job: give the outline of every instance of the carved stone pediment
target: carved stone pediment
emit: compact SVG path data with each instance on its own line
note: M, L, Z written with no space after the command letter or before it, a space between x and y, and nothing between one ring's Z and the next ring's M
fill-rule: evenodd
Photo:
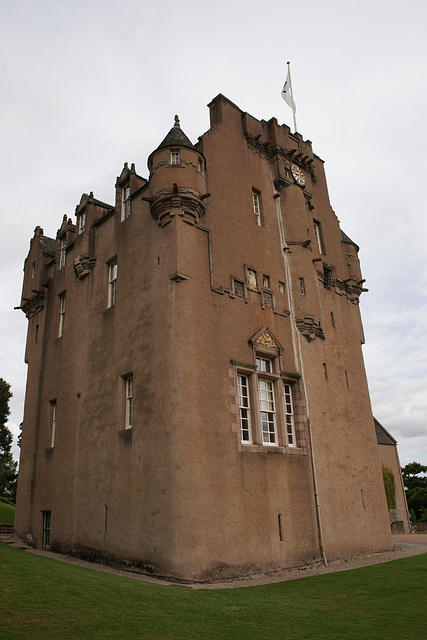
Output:
M283 348L277 339L268 327L264 326L255 334L250 338L249 342L255 347L258 345L272 349L275 349L279 351L283 351Z
M92 257L88 254L83 254L74 259L74 268L76 276L81 280L88 276L95 265L96 259Z
M296 323L298 328L302 334L306 337L308 341L311 341L318 337L325 340L325 336L321 324L320 320L314 316L308 315L296 319Z

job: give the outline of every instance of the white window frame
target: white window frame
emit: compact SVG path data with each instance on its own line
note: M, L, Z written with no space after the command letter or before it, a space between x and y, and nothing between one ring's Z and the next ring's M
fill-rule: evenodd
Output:
M130 183L128 182L122 186L121 191L121 221L123 221L130 217Z
M131 429L133 422L133 375L129 375L124 379L125 385L125 429Z
M232 360L235 370L236 398L236 412L238 416L239 439L242 450L247 447L249 451L258 452L276 448L280 453L296 453L305 451L305 440L301 434L304 418L296 409L299 396L299 386L295 383L298 376L281 371L281 358L280 351L266 346L254 343L254 364Z
M50 448L54 448L56 432L57 412L57 400L53 400L49 402L50 408L50 423L51 427Z
M254 189L252 191L253 208L255 219L255 221L258 226L262 226L261 223L261 210L260 197L260 193Z
M180 151L178 150L173 150L171 151L170 160L170 164L173 165L178 165L181 163L180 156Z
M79 224L78 233L79 235L83 233L85 228L86 217L86 213L84 212L80 214L79 219Z
M250 393L250 377L245 373L241 373L237 372L238 394L239 415L240 423L241 444L252 444L252 431L251 416Z
M297 447L296 437L295 418L293 402L292 391L292 385L284 381L283 386L283 395L284 411L286 430L287 443L289 447Z
M66 294L65 292L59 295L59 317L58 338L62 337L64 329L65 320L66 300Z
M314 230L316 241L317 247L320 254L324 254L322 241L321 236L321 227L320 223L316 222L314 222Z
M108 264L108 308L114 307L116 303L117 287L117 261L116 259Z
M263 374L273 374L273 362L270 358L266 358L261 356L256 356L257 374L257 382L259 413L261 426L262 444L269 446L278 446L277 416L276 411L276 405L274 385L274 380L264 376Z
M65 267L66 261L66 239L62 239L64 240L61 240L60 253L59 265L59 269L61 269Z

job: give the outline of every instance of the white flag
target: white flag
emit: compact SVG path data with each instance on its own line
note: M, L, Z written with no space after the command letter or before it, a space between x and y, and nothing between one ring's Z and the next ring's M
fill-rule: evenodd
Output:
M290 90L289 71L288 72L287 77L281 93L282 97L287 104L296 111L296 107L295 102L293 105L292 103L292 99Z

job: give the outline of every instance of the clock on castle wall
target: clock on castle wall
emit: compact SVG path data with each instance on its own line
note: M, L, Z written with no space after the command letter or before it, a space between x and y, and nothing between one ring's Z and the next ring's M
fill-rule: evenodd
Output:
M291 171L295 181L299 186L305 186L305 176L303 171L296 165L292 165L291 167Z

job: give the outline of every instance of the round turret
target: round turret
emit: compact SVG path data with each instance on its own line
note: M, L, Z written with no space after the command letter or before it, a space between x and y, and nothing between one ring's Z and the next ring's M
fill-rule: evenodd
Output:
M175 124L161 143L150 155L148 159L150 194L150 206L152 215L158 220L162 227L174 215L180 215L195 223L204 213L203 196L206 192L206 165L204 156L195 147L181 129L178 116L175 116Z

